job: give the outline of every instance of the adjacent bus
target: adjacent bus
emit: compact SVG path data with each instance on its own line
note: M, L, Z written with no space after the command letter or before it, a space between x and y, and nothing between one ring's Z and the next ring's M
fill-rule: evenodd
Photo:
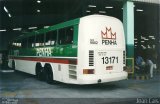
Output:
M127 73L123 69L125 65L125 40L123 26L120 20L113 17L101 15L91 15L76 19L55 25L29 33L20 36L15 39L10 43L9 60L8 64L10 68L31 74L36 75L37 79L44 80L49 83L54 80L66 83L75 84L92 84L109 82L122 80L127 78Z

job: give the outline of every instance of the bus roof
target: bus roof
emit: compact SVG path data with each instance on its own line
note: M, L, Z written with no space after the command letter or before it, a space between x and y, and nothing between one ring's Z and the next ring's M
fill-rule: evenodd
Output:
M50 26L47 28L42 29L31 32L24 34L23 34L19 36L13 40L12 41L18 40L21 39L35 35L42 34L46 33L47 32L53 31L54 30L63 28L71 26L78 24L79 24L80 18L78 18L76 19L64 22L51 26Z

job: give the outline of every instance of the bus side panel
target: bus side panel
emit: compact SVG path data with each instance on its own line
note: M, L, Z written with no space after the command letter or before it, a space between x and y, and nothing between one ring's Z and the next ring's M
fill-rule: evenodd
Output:
M37 62L33 61L21 60L19 60L15 59L15 69L20 71L24 72L35 75L35 67Z

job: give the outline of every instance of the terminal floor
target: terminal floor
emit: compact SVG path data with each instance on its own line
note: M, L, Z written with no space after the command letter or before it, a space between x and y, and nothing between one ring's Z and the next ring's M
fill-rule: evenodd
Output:
M0 96L2 101L4 97L5 98L16 98L21 99L22 103L25 99L25 101L32 101L29 103L37 104L41 104L40 102L48 101L48 103L46 104L53 104L54 101L57 104L57 102L63 102L60 104L65 104L65 102L69 101L69 102L73 101L75 104L83 100L85 102L82 102L88 104L90 103L95 104L99 104L109 102L117 102L121 100L122 101L126 99L131 100L135 103L137 98L160 98L160 75L158 74L155 75L154 78L145 80L141 80L131 79L115 82L101 84L87 85L76 85L60 83L47 84L46 82L41 81L37 80L34 76L24 73L15 71L17 72L0 72ZM34 103L34 101L37 102L37 101L40 103ZM42 100L44 99L49 99L47 100ZM87 101L85 100L87 97Z

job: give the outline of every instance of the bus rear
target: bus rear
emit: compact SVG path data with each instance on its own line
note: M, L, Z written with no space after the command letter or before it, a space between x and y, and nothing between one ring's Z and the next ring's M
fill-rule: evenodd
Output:
M78 63L77 67L78 71L77 79L79 84L88 84L101 83L115 81L122 80L127 78L127 72L124 71L123 68L125 65L125 40L123 26L121 22L117 19L112 17L100 15L90 15L92 16L87 16L80 19L78 35Z

